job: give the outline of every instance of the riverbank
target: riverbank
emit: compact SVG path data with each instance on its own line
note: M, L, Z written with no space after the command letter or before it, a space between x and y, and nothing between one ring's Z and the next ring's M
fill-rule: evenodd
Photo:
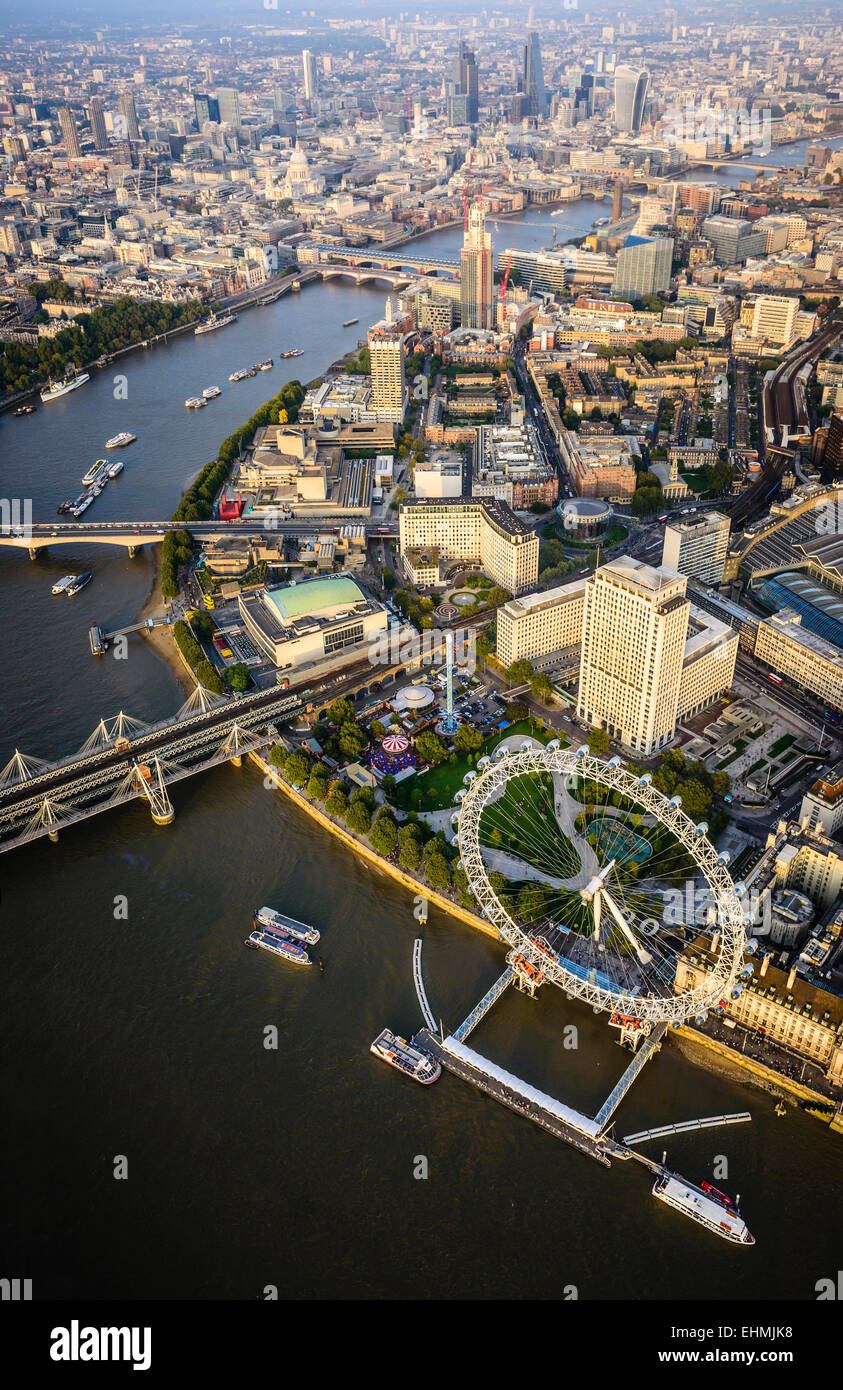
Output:
M679 1029L671 1030L669 1036L687 1047L691 1060L705 1064L706 1059L713 1070L739 1073L740 1079L777 1096L786 1093L805 1104L801 1107L839 1133L843 1133L843 1128L834 1114L817 1114L811 1107L827 1107L830 1103L828 1097L803 1084L712 1038L683 1024ZM708 1059L693 1057L695 1050L710 1054ZM725 1064L721 1067L716 1067L713 1058L719 1058Z
M284 779L277 770L258 753L252 751L249 756L261 769L265 777L269 779L297 805L337 838L381 871L388 874L415 895L422 895L425 899L453 917L495 939L499 940L497 931L476 914L461 907L390 861L379 855L359 837L341 827Z
M143 639L167 665L180 684L186 696L193 692L195 682L174 641L171 628L163 626L147 629ZM167 610L161 588L161 544L146 547L152 567L149 590L146 600L137 616L137 621L141 622L150 617L159 617Z

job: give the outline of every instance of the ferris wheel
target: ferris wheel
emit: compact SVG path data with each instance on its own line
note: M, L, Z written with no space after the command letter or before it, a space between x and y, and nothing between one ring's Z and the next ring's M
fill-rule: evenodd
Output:
M545 747L527 740L514 750L501 745L467 774L451 819L469 889L487 919L512 949L507 959L522 979L553 983L600 1011L647 1026L702 1018L739 995L751 966L744 965L745 931L740 895L744 886L732 883L726 853L719 854L707 838L707 824L693 822L681 809L681 797L668 798L653 786L650 774L637 775L625 769L617 756L606 762L591 755L587 747L563 749L555 739ZM695 915L700 900L712 932L705 969L686 971L679 958L696 932Z

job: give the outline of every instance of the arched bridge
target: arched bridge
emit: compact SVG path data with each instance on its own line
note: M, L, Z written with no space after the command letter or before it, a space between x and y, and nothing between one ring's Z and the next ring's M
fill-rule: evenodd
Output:
M335 517L315 517L305 520L275 518L269 514L250 519L226 521L216 520L181 522L134 521L72 522L49 522L17 526L3 524L0 528L0 545L26 551L33 560L41 549L54 545L99 543L124 547L132 556L142 545L160 543L168 532L188 531L197 541L232 535L240 537L285 536L293 538L336 526L343 519ZM398 534L394 525L387 528L367 521L365 528L371 534L380 534L385 540Z
M364 248L342 245L315 245L306 249L318 252L320 266L343 265L359 269L410 269L416 273L442 273L459 278L460 263L458 257L414 255L399 247L393 250L370 247Z

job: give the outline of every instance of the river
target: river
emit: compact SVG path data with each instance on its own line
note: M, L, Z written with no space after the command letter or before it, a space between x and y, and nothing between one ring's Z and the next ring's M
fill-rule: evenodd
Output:
M3 1147L5 1262L9 1273L34 1278L34 1297L257 1298L271 1284L282 1297L555 1297L573 1283L582 1298L812 1298L816 1280L835 1273L839 1236L832 1223L840 1138L793 1108L777 1119L770 1096L688 1060L671 1041L646 1070L619 1111L618 1134L681 1118L749 1108L753 1124L670 1141L668 1160L694 1178L711 1177L716 1154L730 1165L716 1185L738 1191L758 1245L746 1251L717 1240L652 1200L649 1175L636 1163L604 1170L448 1075L430 1090L412 1084L371 1057L368 1044L384 1024L411 1033L420 1023L410 969L415 925L410 895L328 837L244 763L177 784L174 825L157 829L139 803L2 858L0 1031L5 1059L0 1089L9 1140ZM227 434L291 374L308 382L355 342L383 306L383 292L334 282L241 315L236 325L198 339L188 335L114 365L127 382L123 400L110 372L25 420L0 419L2 492L31 499L35 520L50 518L112 433L130 428L139 439L122 454L127 467L88 513L99 518L170 516L183 488ZM87 626L131 621L150 592L152 562L99 547L59 550L36 561L0 550L0 620L7 635L2 747L49 757L77 748L99 719L120 709L150 721L175 709L183 698L171 671L136 637L124 662L88 655ZM549 989L536 1000L506 995L472 1037L475 1047L559 1097L595 1112L626 1060L601 1019ZM426 930L425 971L433 1011L454 1027L500 971L503 953L493 942L435 911ZM301 971L243 949L251 907L265 901L319 926L326 970ZM555 222L586 228L605 205L579 202L555 220L544 210L498 224L496 247L544 245ZM297 344L306 355L231 387L228 372ZM56 575L91 567L95 581L74 600L49 594ZM201 412L186 412L183 399L216 382L224 394ZM561 1047L562 1028L574 1022L580 1031L577 1050ZM458 227L432 234L443 250L459 245ZM412 1176L419 1155L428 1159L427 1180ZM278 1028L278 1048L264 1047L268 1027ZM112 1175L123 1157L127 1178Z

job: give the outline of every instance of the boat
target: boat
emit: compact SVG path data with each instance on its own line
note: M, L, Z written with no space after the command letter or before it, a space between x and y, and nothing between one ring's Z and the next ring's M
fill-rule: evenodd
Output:
M100 478L94 483L91 486L90 490L93 497L95 498L99 497L110 479L108 473L104 477Z
M89 374L84 372L66 377L53 387L52 379L48 389L40 393L40 400L45 403L63 396L77 389L90 380Z
M14 410L12 413L14 417L21 417L30 415L36 411L36 407L33 405L23 405Z
M78 593L90 582L93 576L92 572L86 572L77 578L74 583L67 588L66 592L69 597L75 596Z
M118 460L109 467L109 478L116 478L124 470L124 463Z
M657 1179L652 1190L654 1196L719 1236L734 1243L754 1245L756 1240L749 1231L735 1204L725 1207L720 1199L721 1193L715 1198L701 1186L694 1185L678 1174L673 1174L665 1171Z
M109 467L107 460L103 459L98 459L89 469L83 477L82 480L83 485L88 486L99 480L101 476L107 474Z
M403 1038L394 1034L388 1029L384 1029L373 1042L370 1047L370 1051L390 1065L423 1084L428 1085L436 1081L441 1073L441 1065L426 1053L410 1044Z
M189 409L199 409L204 407L208 403L204 398L194 397L185 399L185 406Z
M782 1116L787 1113L787 1109L781 1097L775 1107L774 1113L778 1116Z
M273 366L273 362L272 358L263 360L259 365L258 363L259 370L265 372L271 370Z
M317 929L278 912L266 905L254 911L253 924L257 929L283 933L290 937L314 945L320 940L320 934Z
M85 493L82 497L74 506L72 510L74 517L79 518L88 508L94 500L92 493Z
M104 654L107 648L101 628L97 624L93 624L89 630L89 642L92 655L96 656Z
M218 316L212 313L208 319L195 326L194 333L197 336L214 331L236 321L237 315L233 313Z
M600 227L604 226L609 225L611 219L607 217L595 220L594 227Z
M221 395L221 389L216 386L211 386L203 389L202 395L205 400L211 400Z
M300 348L293 348L280 353L280 357L283 359L295 358L304 355L304 350Z
M341 326L346 327L350 326L359 322L359 318L355 317L345 321L344 320Z
M72 511L74 504L72 501L67 500L60 503L57 509L57 513L59 515L68 513Z
M263 949L300 965L308 965L312 963L306 951L298 943L291 939L277 934L262 932L255 930L249 936L244 944L255 949Z
M247 369L240 369L230 374L229 378L229 382L238 382L246 378L255 374L255 373Z
M72 574L65 576L56 582L52 587L52 594L57 595L63 593L72 584L78 579L78 575Z
M137 439L136 435L128 431L124 431L108 439L105 446L108 449L112 449L126 446Z

